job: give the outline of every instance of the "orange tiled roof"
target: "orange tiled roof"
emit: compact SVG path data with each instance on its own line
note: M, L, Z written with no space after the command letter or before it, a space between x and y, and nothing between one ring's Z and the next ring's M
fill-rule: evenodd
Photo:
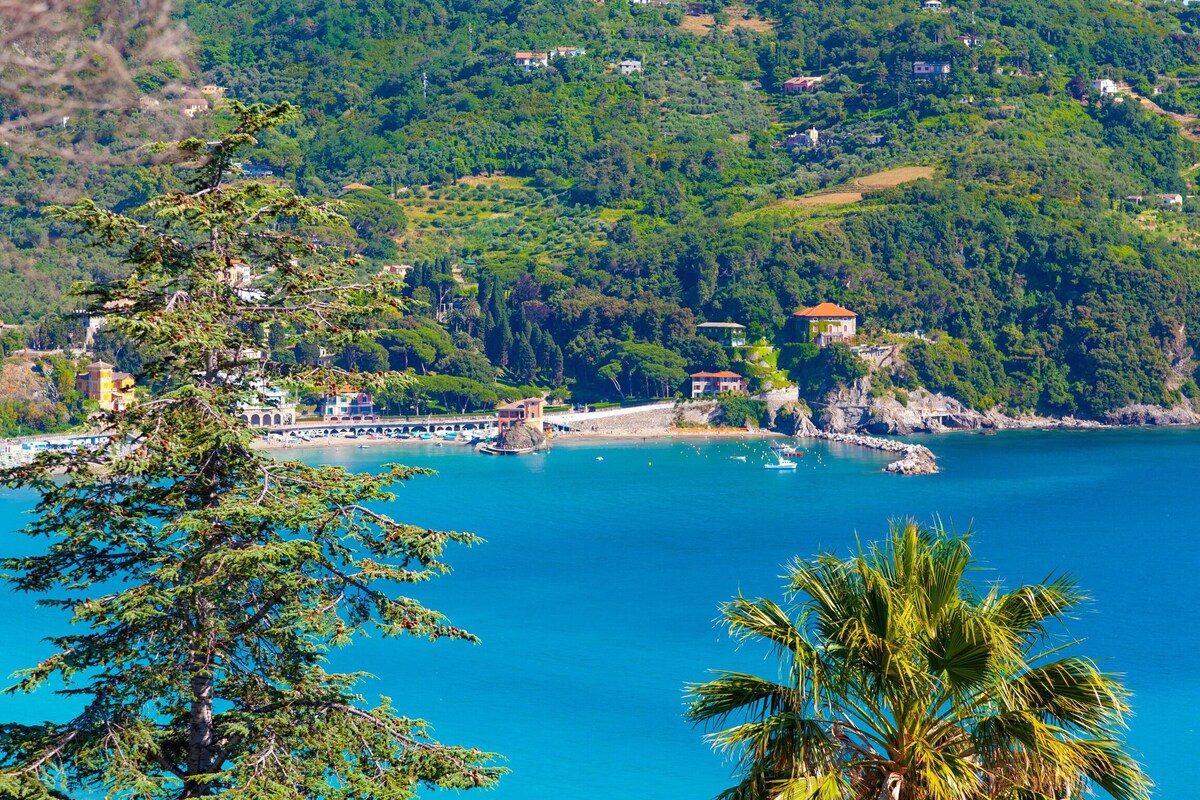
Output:
M722 371L720 372L700 372L692 374L690 377L695 378L741 378L742 376L735 372L729 371Z
M857 317L856 313L829 302L824 302L814 306L793 312L793 316L808 317Z

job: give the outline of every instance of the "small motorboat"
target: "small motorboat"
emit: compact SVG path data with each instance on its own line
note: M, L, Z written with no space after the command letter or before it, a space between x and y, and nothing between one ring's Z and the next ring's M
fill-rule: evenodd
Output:
M748 458L744 455L736 455L734 456L730 456L730 459L735 461L746 462Z
M764 469L787 470L794 470L797 468L797 464L793 461L788 460L776 454L777 462L768 462L763 465Z

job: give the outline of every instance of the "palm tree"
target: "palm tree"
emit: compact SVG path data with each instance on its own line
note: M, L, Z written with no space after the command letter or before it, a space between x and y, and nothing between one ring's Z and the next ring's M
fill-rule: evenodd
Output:
M786 610L769 599L736 598L722 606L722 621L738 641L766 640L778 654L781 676L775 681L737 672L717 672L714 681L688 686L689 719L715 730L707 736L716 748L735 755L740 782L720 795L723 800L790 800L848 798L867 800L980 800L996 798L1066 800L1097 787L1118 800L1147 800L1151 783L1120 740L1129 695L1114 675L1101 672L1092 661L1072 653L1074 643L1060 632L1065 617L1085 599L1070 577L1061 576L1004 593L996 584L979 589L965 577L973 565L967 539L909 521L892 524L887 540L845 561L828 554L789 565L787 595L794 605Z

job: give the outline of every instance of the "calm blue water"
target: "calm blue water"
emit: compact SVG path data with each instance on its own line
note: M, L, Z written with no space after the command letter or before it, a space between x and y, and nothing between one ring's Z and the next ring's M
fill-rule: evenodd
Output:
M366 639L337 655L338 666L374 672L367 694L387 694L402 712L431 720L438 738L504 753L513 772L493 795L500 800L538 800L565 791L578 800L649 797L708 799L728 784L729 768L682 718L681 688L713 668L749 668L775 674L759 652L737 651L712 625L718 603L737 593L779 595L782 564L829 548L846 554L856 539L879 539L890 517L913 516L975 531L975 553L990 569L980 579L1001 578L1009 585L1068 570L1095 597L1094 605L1071 624L1071 633L1089 639L1083 651L1126 675L1136 713L1129 736L1158 785L1158 797L1181 800L1195 796L1191 767L1200 753L1200 627L1197 623L1200 514L1192 485L1200 470L1200 430L952 434L924 440L939 454L943 474L907 479L880 473L885 458L855 448L816 446L796 473L764 471L753 463L765 443L668 441L612 444L559 444L550 455L490 459L459 447L349 448L305 452L303 457L367 471L389 460L436 468L439 476L415 480L402 489L393 515L408 522L478 532L488 544L449 553L455 574L416 589L416 596L483 638L482 646ZM27 596L0 594L7 646L0 653L0 673L36 662L48 652L38 640L57 624L55 615L35 610ZM71 706L49 695L25 699L0 698L0 720L69 713ZM0 528L16 529L29 495L0 494ZM21 537L5 538L6 553L30 547ZM750 452L750 464L729 460Z

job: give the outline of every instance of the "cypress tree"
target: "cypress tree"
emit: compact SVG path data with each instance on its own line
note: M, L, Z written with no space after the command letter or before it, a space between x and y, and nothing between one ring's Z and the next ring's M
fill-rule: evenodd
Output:
M533 349L527 337L523 336L514 337L514 342L512 347L511 370L521 381L528 382L533 380L537 372L537 360Z
M549 369L551 373L554 386L562 386L564 378L564 360L562 348L554 344L551 354L551 358L549 362Z
M239 146L253 145L257 132L299 117L290 105L247 107L232 101L237 126L218 142L187 140L177 146L197 167L190 190L158 198L127 217L86 202L50 211L53 218L81 225L97 245L122 249L133 269L129 278L82 289L87 311L122 308L109 322L147 353L142 378L160 388L151 400L102 418L109 442L93 450L54 453L3 474L4 484L40 491L36 517L25 532L45 542L44 551L0 562L12 587L44 596L39 602L72 613L72 631L51 638L52 654L20 675L15 690L29 692L56 681L84 707L68 722L0 726L0 797L49 798L62 789L84 796L158 798L409 798L420 784L463 788L492 785L500 773L484 752L433 742L424 722L400 716L385 700L371 705L358 697L359 674L326 671L324 655L364 631L473 642L474 637L397 589L447 571L440 554L450 543L471 544L475 537L402 524L372 508L393 498L388 487L424 472L395 465L379 476L273 459L253 447L253 433L238 417L242 403L263 402L262 385L285 379L300 385L340 385L354 376L260 361L254 330L266 325L308 332L337 346L347 343L355 320L396 301L385 278L374 284L351 284L354 262L327 258L301 235L304 227L336 223L333 211L259 182L224 184ZM259 276L250 292L233 289L221 277L233 261L251 264Z

